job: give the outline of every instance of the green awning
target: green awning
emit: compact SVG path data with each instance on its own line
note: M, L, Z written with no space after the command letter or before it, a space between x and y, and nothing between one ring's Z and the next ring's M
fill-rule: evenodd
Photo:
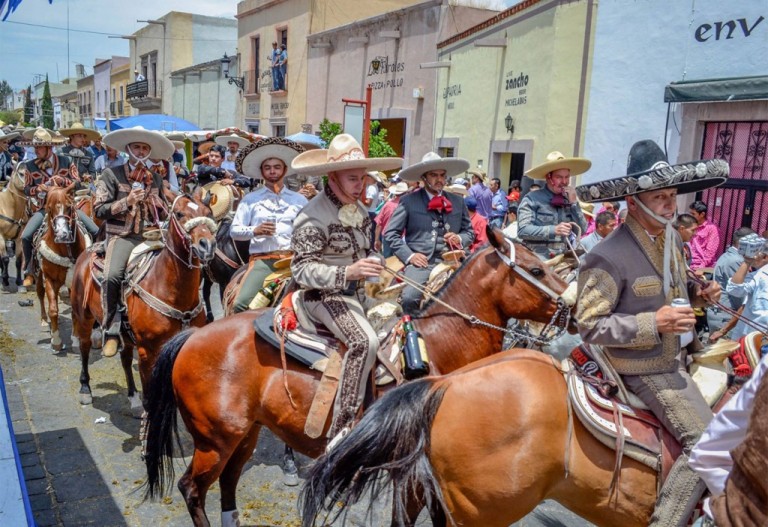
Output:
M748 77L684 81L671 83L665 87L664 102L674 102L682 103L689 102L707 102L768 99L768 76Z

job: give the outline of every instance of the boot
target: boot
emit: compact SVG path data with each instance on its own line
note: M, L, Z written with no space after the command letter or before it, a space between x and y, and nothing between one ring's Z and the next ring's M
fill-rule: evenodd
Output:
M111 357L117 354L120 342L118 337L114 336L108 336L102 348L102 355L105 357Z

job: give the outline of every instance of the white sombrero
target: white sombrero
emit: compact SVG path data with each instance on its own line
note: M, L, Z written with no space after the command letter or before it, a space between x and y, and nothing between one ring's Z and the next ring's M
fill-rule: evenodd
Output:
M215 143L225 147L227 147L229 142L235 142L238 144L238 148L241 149L252 143L247 139L242 137L235 134L221 136L215 137Z
M433 152L428 152L423 157L421 161L404 169L399 172L398 176L401 180L413 182L420 180L421 176L427 172L435 170L445 170L447 179L453 177L466 171L470 165L467 160L459 158L443 158Z
M408 187L407 183L403 182L399 182L390 186L388 191L390 195L398 196L408 192L409 187Z
M468 191L464 185L459 183L455 183L444 187L445 191L449 192L463 196L468 196Z
M402 166L403 159L398 157L372 158L366 158L364 153L358 142L350 134L339 134L333 138L327 149L318 149L305 152L296 157L291 164L297 174L322 175L339 170L358 169L363 169L367 171L392 170Z
M18 137L21 135L19 132L13 132L5 133L1 128L0 130L0 142L3 141L9 141Z
M525 175L533 179L544 180L547 174L556 170L563 169L569 169L572 176L578 175L588 171L591 167L591 161L584 158L567 158L560 152L554 151L547 154L545 162L527 171Z
M101 139L101 135L98 131L84 127L83 123L76 122L69 128L59 129L60 134L69 137L73 135L80 134L85 135L87 141L95 141Z
M34 147L39 146L47 146L51 147L55 146L59 146L67 142L67 138L59 135L42 127L36 127L38 128L28 130L22 133L23 141L19 142L20 145L25 146L30 146Z
M292 161L304 151L303 147L297 143L283 137L269 137L249 144L242 148L237 156L235 163L237 172L253 179L262 179L261 166L264 161L271 158L279 159L287 165L286 176L294 173L291 169Z
M139 126L138 127L122 129L106 134L102 139L103 143L119 152L126 152L126 146L132 143L145 143L149 145L151 149L151 158L166 160L170 158L175 153L175 148L172 142L161 134L157 132L147 130Z

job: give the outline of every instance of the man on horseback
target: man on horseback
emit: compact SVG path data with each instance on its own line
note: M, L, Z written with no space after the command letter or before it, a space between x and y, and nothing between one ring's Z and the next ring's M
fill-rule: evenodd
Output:
M574 189L570 185L571 177L587 172L591 166L590 160L579 158L566 158L562 153L555 151L548 154L546 162L529 170L525 175L537 181L545 180L545 187L535 191L531 190L521 201L518 208L518 237L526 242L544 261L564 253L569 249L565 241L572 233L574 224L578 226L582 234L586 232L587 222L577 201ZM572 245L576 245L576 240L574 235Z
M25 193L29 198L29 207L32 213L28 222L22 234L22 242L25 265L25 275L23 286L28 288L34 284L33 246L35 234L43 224L45 212L45 197L50 188L56 186L66 186L79 180L78 168L69 157L54 153L53 147L60 145L63 141L52 136L49 131L39 127L24 145L33 147L37 158L24 163L25 177ZM98 231L98 226L85 214L78 209L78 218L88 232L94 237Z
M688 465L688 454L712 417L709 406L686 370L686 353L700 347L694 329L696 320L692 308L669 305L675 298L695 305L720 299L720 286L713 282L703 289L697 290L695 284L687 280L681 240L672 225L676 216L676 196L696 192L721 184L728 178L728 164L721 160L708 160L670 166L663 151L651 140L635 143L629 154L627 176L579 187L575 190L582 201L595 202L626 198L628 211L628 220L587 254L579 275L577 317L581 335L586 342L600 346L628 389L638 396L681 444L683 452L673 466L659 494L650 525L667 527L685 525L704 490L704 484Z
M442 158L432 152L423 155L422 161L399 172L398 177L405 182L423 182L423 188L401 198L383 235L395 254L405 265L404 273L407 278L419 284L426 283L434 267L443 261L443 254L447 251L468 249L475 238L468 210L461 196L451 192L443 192L448 178L464 172L469 168L469 162L459 158ZM412 314L418 310L423 292L408 284L402 292L402 306L405 313Z
M103 139L104 144L118 151L127 153L129 158L126 164L104 170L97 186L94 208L95 215L106 222L106 235L105 280L102 290L103 327L105 340L102 351L105 357L115 356L120 346L120 334L123 308L121 294L125 272L132 250L144 240L144 233L148 230L157 228L167 215L167 205L164 197L162 176L147 167L151 165L150 158L166 160L173 155L174 147L170 140L158 133L141 129L121 129L106 135Z
M402 158L381 158L367 159L357 141L349 134L340 134L333 139L327 149L311 150L298 155L291 164L298 174L328 174L328 185L301 211L295 221L291 244L294 256L291 266L293 276L302 291L303 307L308 317L316 324L325 326L348 347L343 359L339 393L335 400L333 421L328 434L329 439L344 434L354 421L363 400L367 378L374 363L379 344L377 335L367 318L365 308L369 303L364 291L364 278L377 277L383 269L380 261L370 260L372 222L360 198L365 189L367 172L375 170L389 170L401 167Z
M294 221L300 210L309 202L304 196L287 188L284 181L290 162L304 150L299 144L284 138L272 137L244 146L237 158L237 171L251 178L263 178L264 185L244 197L238 206L230 230L231 237L235 240L250 241L249 250L250 257L249 266L234 304L234 313L246 310L254 297L262 287L266 277L273 272L275 263L282 258L290 257L290 247Z
M94 159L90 146L90 142L100 140L102 136L95 130L86 128L80 123L75 123L69 128L61 129L60 133L65 136L69 137L69 144L65 146L61 149L61 153L71 158L72 162L77 166L78 174L84 179L92 177L96 174Z
M6 133L0 128L0 182L8 180L13 170L14 164L11 155L8 150L9 146L11 140L19 136L18 132Z

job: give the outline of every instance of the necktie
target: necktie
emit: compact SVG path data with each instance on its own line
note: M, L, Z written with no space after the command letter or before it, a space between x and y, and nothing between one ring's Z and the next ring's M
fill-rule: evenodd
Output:
M428 205L428 210L433 211L433 210L442 213L448 213L452 212L452 205L450 201L443 196L439 195L432 198Z

